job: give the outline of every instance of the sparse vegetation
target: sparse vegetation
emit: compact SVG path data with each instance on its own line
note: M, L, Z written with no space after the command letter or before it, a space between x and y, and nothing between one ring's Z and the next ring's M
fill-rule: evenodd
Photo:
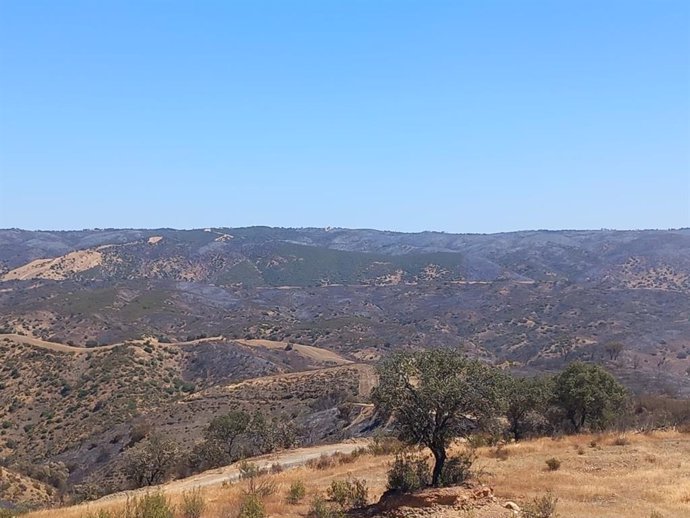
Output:
M556 471L560 469L561 465L561 461L558 459L554 457L553 457L546 460L547 469L550 471Z
M471 468L476 458L473 450L449 457L444 465L441 475L440 482L440 486L453 486L463 484L471 478L472 474Z
M202 257L199 271L211 279L172 287L171 280L180 280L188 252L213 243L204 235L180 233L174 253L159 246L166 279L131 277L150 274L150 264L135 245L109 247L121 270L98 270L99 280L80 278L36 284L28 298L26 290L6 291L2 328L13 334L0 336L0 459L12 472L25 476L13 485L39 494L40 505L95 497L123 488L122 471L131 486L144 486L295 444L296 439L314 445L357 422L358 430L371 431L367 394L373 383L367 366L405 343L418 351L435 344L451 350L463 343L462 355L500 364L508 372L559 368L572 360L576 361L556 377L511 379L499 372L487 401L493 408L475 420L475 413L462 414L455 433L408 427L403 441L389 437L374 437L367 453L388 457L412 442L432 450L437 485L460 483L471 473L471 463L454 461L450 450L455 436L493 447L482 454L510 465L520 449L504 442L552 435L562 441L572 432L603 431L602 436L567 449L592 463L613 449L629 456L638 431L690 430L690 406L686 399L690 349L671 335L687 336L676 309L690 286L676 265L647 269L644 258L633 257L617 270L608 268L607 285L593 290L572 279L594 274L585 257L577 266L534 249L535 256L498 254L505 270L526 277L542 275L534 285L501 280L499 297L496 283L464 285L466 272L456 253L387 255L318 250L320 246L283 245L282 232L272 228L266 246L247 246L240 273L217 272ZM435 375L408 378L425 398L416 415L435 416L460 392L451 387L476 388L464 379L464 366L449 375L439 366ZM316 459L311 466L343 475L341 465L355 466L366 461L363 450ZM163 469L145 470L162 460L146 450L163 436L174 441L177 451ZM329 361L304 357L305 343L352 364L331 371ZM547 456L541 456L532 471L554 479L578 463L558 450L549 452L564 462L556 477L543 471ZM258 303L247 278L258 287L294 280L296 288L270 291L271 296ZM227 295L222 278L237 284L237 312L216 311ZM628 411L628 395L616 379L660 393L637 396ZM276 348L241 346L229 339L242 337L273 340ZM376 285L376 306L351 286L352 282ZM224 335L222 343L207 340L198 347L182 346L176 341ZM399 268L403 276L390 290L381 280ZM236 434L223 435L224 417L235 416ZM663 456L644 454L644 464L663 466ZM341 280L345 284L334 291L311 286ZM399 418L405 411L390 397L389 413ZM193 316L179 301L200 300ZM471 310L456 302L459 295L469 297ZM619 243L614 255L625 258L627 248ZM242 238L251 244L257 235L248 229ZM442 376L451 380L449 389L434 381ZM427 394L443 396L436 409ZM326 261L328 265L313 271L312 262ZM310 415L329 416L312 425ZM503 304L515 294L521 304ZM360 266L339 264L343 256ZM611 267L600 257L596 267ZM419 487L431 484L431 473L424 480ZM281 476L277 463L269 472ZM155 460L135 463L136 456ZM67 459L61 468L54 459ZM325 423L337 413L334 425ZM572 310L558 311L559 303ZM30 345L40 338L49 342Z
M199 488L191 491L185 492L182 495L182 501L180 505L180 512L181 518L201 518L206 510L207 504Z
M265 507L261 500L261 497L255 493L247 493L244 497L240 505L238 514L238 518L264 518L266 515Z
M365 480L354 478L350 478L343 480L333 480L327 491L327 495L329 499L339 505L343 510L352 509L359 509L367 506L368 494L367 484Z
M302 480L294 480L291 484L288 490L286 498L288 504L295 505L301 502L304 498L306 494L306 486Z
M147 493L142 496L128 499L123 512L124 518L174 518L174 508L166 496L158 491L154 493Z
M396 491L404 493L408 493L416 491L428 486L430 482L430 475L428 463L424 458L407 453L398 453L396 456L388 472L388 479L387 488L392 491Z
M532 501L523 508L523 514L525 518L557 518L556 510L558 499L550 492L547 493L539 497L535 497Z
M630 444L630 440L624 435L619 435L614 439L613 444L617 446L625 446Z
M124 469L124 473L128 480L136 487L150 486L161 483L170 476L179 458L179 448L176 442L159 434L152 434L134 446L127 452Z
M328 503L323 497L317 496L312 502L307 515L308 518L344 518L344 514L342 510L336 506Z

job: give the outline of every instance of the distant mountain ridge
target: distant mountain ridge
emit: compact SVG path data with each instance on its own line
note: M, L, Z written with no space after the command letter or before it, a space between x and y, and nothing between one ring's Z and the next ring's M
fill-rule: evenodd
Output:
M531 280L535 281L560 280L575 282L604 281L647 284L651 287L687 289L690 269L690 229L659 231L531 231L500 234L450 234L429 232L410 234L368 230L330 229L287 229L263 227L187 230L158 229L150 230L93 230L56 232L0 230L0 262L3 280L53 279L108 280L114 281L141 278L209 282L219 285L243 284L253 286L413 283L428 280L460 281Z

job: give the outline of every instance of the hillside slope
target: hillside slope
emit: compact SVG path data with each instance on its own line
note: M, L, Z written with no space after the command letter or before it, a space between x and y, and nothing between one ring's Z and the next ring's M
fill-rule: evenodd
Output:
M14 462L62 462L69 469L71 482L122 483L115 474L135 427L151 424L190 447L214 416L236 408L257 409L297 424L304 445L366 434L372 417L364 402L372 384L371 364L393 351L407 348L450 347L522 373L554 372L575 359L602 363L634 391L690 397L690 230L650 231L540 231L490 235L412 234L346 229L283 229L259 227L187 230L94 230L67 232L0 231L0 423L0 456Z

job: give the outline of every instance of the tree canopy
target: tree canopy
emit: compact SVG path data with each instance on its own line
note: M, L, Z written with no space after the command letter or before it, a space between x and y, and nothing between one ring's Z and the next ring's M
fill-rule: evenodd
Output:
M553 379L549 377L515 377L507 379L506 416L508 420L508 431L516 441L524 438L531 428L530 421L534 414L543 415L552 400L553 394Z
M431 450L435 460L432 476L432 484L438 486L447 456L447 448L454 439L469 436L499 412L503 396L504 377L500 371L477 360L469 360L457 351L435 350L394 354L379 365L379 384L372 396L378 409L386 415L392 416L400 439L408 443L426 446Z
M128 450L125 458L124 473L127 479L137 487L149 486L161 483L168 477L179 459L179 449L177 444L173 439L167 438L157 433L153 433Z
M575 362L570 365L555 378L554 401L562 410L567 420L577 433L587 426L592 429L604 429L615 415L620 413L627 398L627 390L614 377L601 366L579 362Z

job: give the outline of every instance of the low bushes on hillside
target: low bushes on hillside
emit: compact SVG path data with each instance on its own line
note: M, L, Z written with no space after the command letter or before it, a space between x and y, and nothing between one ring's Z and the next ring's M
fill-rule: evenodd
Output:
M387 486L388 490L401 492L405 493L419 490L429 485L430 481L430 473L429 466L425 458L406 453L397 454L389 470Z
M303 481L297 480L292 482L288 490L286 497L286 501L288 504L295 505L301 502L304 498L306 494L306 487Z
M328 498L340 506L342 510L351 509L359 509L367 506L368 494L368 489L365 480L354 478L349 478L345 480L333 480L327 491Z

